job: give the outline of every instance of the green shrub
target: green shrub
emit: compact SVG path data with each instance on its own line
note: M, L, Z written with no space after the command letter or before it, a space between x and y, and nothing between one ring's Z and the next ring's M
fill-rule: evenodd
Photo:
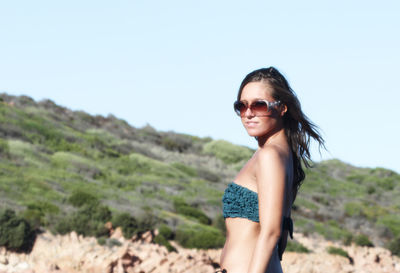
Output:
M138 228L136 234L138 234L140 236L145 232L154 230L157 225L159 221L159 220L153 212L152 210L146 207L142 209L144 209L145 213L142 215L138 215L137 219L138 221Z
M121 227L122 230L125 238L130 238L135 234L137 233L139 226L138 222L133 216L128 213L124 212L124 213L117 214L112 220L112 223L114 227Z
M121 242L116 239L112 238L108 238L104 236L97 238L97 241L99 245L106 246L110 248L114 247L115 246L121 246L122 244Z
M189 137L182 135L175 134L171 133L164 133L162 136L161 141L161 145L168 150L173 151L177 151L181 153L186 151L192 147L192 139Z
M395 237L400 236L400 216L397 214L387 214L385 215L381 214L378 218L377 224L380 226L387 227L394 236Z
M349 235L349 231L345 230L346 229L340 227L336 221L332 220L329 220L325 222L320 222L314 221L313 224L315 228L315 231L322 235L327 239L332 240L341 240L346 237L348 233Z
M106 222L111 220L112 213L107 206L99 205L90 205L86 204L77 211L59 220L56 224L54 229L56 233L65 234L69 232L74 231L84 236L94 236L99 237L108 235L108 231L105 225Z
M175 168L168 164L161 161L150 158L141 154L132 153L128 156L121 156L120 158L116 159L114 165L119 174L124 175L129 175L136 174L134 175L145 174L152 174L156 176L165 177L177 178L181 177L185 177L184 173L179 171Z
M348 175L346 178L348 181L358 183L356 184L361 184L364 180L366 177L365 175L357 174L350 174L352 175Z
M97 239L98 244L103 246L104 245L106 244L107 237L103 236L98 238Z
M189 248L196 248L203 249L218 248L223 246L225 241L225 237L223 236L222 232L212 227L201 225L195 226L179 226L176 231L175 239L178 243L184 247Z
M9 155L9 146L7 140L0 138L0 155L6 157L10 156Z
M175 162L171 164L171 166L181 171L189 176L193 177L197 176L197 170L191 167L178 162Z
M304 207L313 211L318 211L319 206L317 205L313 202L304 198L305 197L299 196L298 196L295 201L295 204L294 204L297 208L300 207ZM314 195L313 198L315 201Z
M172 246L166 238L160 233L160 234L155 237L154 240L155 243L161 245L165 246L169 252L173 252L171 251L177 252L176 248Z
M48 213L53 214L59 213L60 210L59 210L58 206L55 205L51 203L44 201L38 201L34 203L30 203L27 205L27 209L40 211L44 213Z
M326 206L329 206L330 204L330 202L326 196L321 194L313 194L312 197L313 200L320 204L322 204Z
M308 253L311 251L308 249L300 243L295 241L287 241L287 245L285 251L293 252L304 253Z
M356 237L354 240L355 243L360 246L365 246L370 247L374 246L373 244L366 235L362 234L361 234L357 236Z
M44 225L45 220L45 214L42 212L38 210L32 210L28 209L24 211L23 210L22 217L28 221L31 226L35 229L37 229Z
M200 210L192 207L183 200L181 199L175 199L174 202L174 206L175 210L177 213L197 219L200 223L208 225L211 224L211 219Z
M197 172L198 172L198 177L202 178L208 181L215 182L219 182L220 180L220 176L209 170L205 168L199 168Z
M163 224L158 227L159 235L163 236L164 238L168 240L172 240L174 238L174 234L172 230L168 225Z
M394 177L386 177L378 179L377 179L376 183L378 187L384 190L385 191L391 191L393 190L395 186L398 181L399 180Z
M117 246L121 246L122 244L121 242L116 239L112 238L108 239L107 239L106 243L108 247L113 248L111 247Z
M376 192L376 190L375 186L371 185L368 185L367 189L367 193L370 194L372 194Z
M59 209L57 206L47 202L43 201L39 201L35 203L30 203L27 205L27 209L22 213L23 218L24 218L29 221L32 227L36 229L42 226L48 226L49 223L47 221L45 216L48 215L53 215L59 213Z
M357 202L349 202L347 203L346 203L344 208L345 210L346 216L359 216L363 215L363 207L364 207L361 203Z
M349 246L353 240L353 235L351 233L347 233L349 234L346 234L342 240L342 242L345 246Z
M225 220L222 214L219 214L213 219L212 226L220 230L225 237L226 234L226 229Z
M331 246L327 248L327 252L330 254L343 256L344 257L349 258L349 257L348 253L344 250L343 249Z
M243 146L235 145L227 141L223 140L217 140L206 143L202 149L204 153L213 155L221 160L227 164L231 164L239 162L243 160L247 160L252 157L253 152L251 149Z
M387 244L387 248L391 251L392 254L397 256L400 257L400 237L398 237L392 240Z
M94 130L89 130L87 131L88 135L84 135L84 137L88 143L87 142L88 147L89 147L99 152L99 156L100 158L104 158L105 156L109 157L113 157L115 158L120 156L121 155L119 151L114 148L118 148L119 147L114 147L112 146L115 141L115 138L111 134L106 131L101 131L103 130L98 131Z
M71 216L68 216L63 218L55 220L55 223L51 230L52 230L53 233L58 234L64 235L75 230L70 222Z
M77 190L73 192L68 199L68 202L72 204L73 206L77 207L81 207L86 204L94 206L98 204L99 204L99 202L98 198L90 193L85 192L80 190Z
M34 229L30 225L28 221L21 217L18 217L13 210L7 209L0 212L0 246L3 246L10 250L15 251L22 252L26 252L30 251L34 243L36 237L36 233Z
M21 117L18 121L18 126L25 131L25 136L32 142L36 144L45 144L47 148L49 148L55 151L80 151L80 146L76 143L71 143L66 140L64 132L56 128L55 124L48 119L38 115L31 115L25 112L21 112Z

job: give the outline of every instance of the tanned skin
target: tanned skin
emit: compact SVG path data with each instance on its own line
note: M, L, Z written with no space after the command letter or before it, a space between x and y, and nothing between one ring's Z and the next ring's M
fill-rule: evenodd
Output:
M293 161L291 151L284 131L282 118L288 109L285 105L275 106L266 116L255 116L249 108L241 120L249 135L258 139L258 149L235 177L234 182L257 193L259 202L259 223L243 218L226 218L227 238L221 256L220 263L221 267L226 269L228 273L280 273L282 270L276 246L281 235L281 227L283 216L290 217L292 200ZM273 102L270 86L264 82L250 82L243 89L240 100L250 104L257 100L263 99ZM287 234L285 230L285 239Z

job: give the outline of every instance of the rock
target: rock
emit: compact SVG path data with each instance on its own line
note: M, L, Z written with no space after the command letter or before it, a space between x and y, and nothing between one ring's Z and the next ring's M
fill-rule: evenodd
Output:
M0 256L0 264L7 265L8 263L8 259L6 257L2 256Z
M26 262L22 262L18 264L15 266L16 269L22 271L20 270L25 270L30 268L30 265Z
M109 234L112 234L114 230L112 224L112 222L108 222L104 225L105 227L109 232Z
M124 239L123 235L123 231L122 231L121 227L117 227L111 235L110 238L116 239L120 241L123 241Z
M122 240L122 245L111 248L98 245L96 238L78 236L75 232L62 236L55 236L48 232L39 235L30 254L18 254L6 251L4 248L0 248L0 273L108 273L134 273L143 272L162 273L166 272L175 273L187 272L200 273L213 273L215 268L219 266L219 260L221 253L220 249L203 250L187 249L183 248L173 241L170 242L178 251L169 253L165 247L151 243L155 232L147 232L135 241L129 240ZM327 241L319 237L312 238L306 237L301 234L295 234L295 239L314 252L308 254L300 253L284 252L282 264L284 273L311 273L315 272L334 273L360 273L381 272L400 273L400 258L391 255L390 251L382 248L351 246L340 245L336 242ZM339 247L348 252L353 260L353 264L350 263L349 259L341 256L331 255L326 252L326 246ZM122 229L116 229L113 234L119 241Z
M51 264L49 268L51 269L49 270L56 271L54 270L59 270L60 269L58 265L56 264Z
M153 239L153 235L151 231L148 231L144 233L143 234L141 237L141 238L143 241L143 242L147 243L151 243Z

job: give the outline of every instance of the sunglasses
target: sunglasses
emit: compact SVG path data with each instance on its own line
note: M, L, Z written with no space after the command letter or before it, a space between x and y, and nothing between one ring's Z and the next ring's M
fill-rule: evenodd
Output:
M249 105L241 101L235 101L234 104L234 109L235 113L239 116L244 117L245 113L249 107L251 111L255 116L267 116L267 114L271 109L273 107L280 104L280 101L271 102L266 100L258 100L253 102Z

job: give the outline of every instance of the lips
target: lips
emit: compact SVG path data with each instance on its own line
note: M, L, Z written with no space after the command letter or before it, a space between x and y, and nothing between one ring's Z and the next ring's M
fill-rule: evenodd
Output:
M253 127L257 126L258 122L245 122L246 126L249 127Z

